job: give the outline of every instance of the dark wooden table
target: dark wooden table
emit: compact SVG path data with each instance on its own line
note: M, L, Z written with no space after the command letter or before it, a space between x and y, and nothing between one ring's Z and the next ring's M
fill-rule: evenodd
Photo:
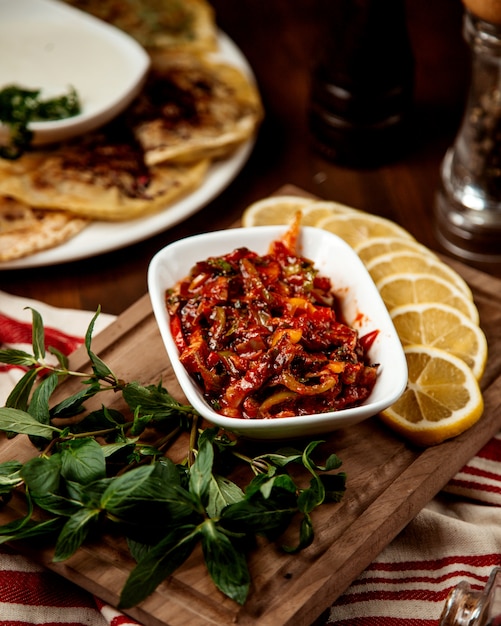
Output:
M239 46L251 64L257 78L266 110L266 115L253 154L241 173L220 196L195 215L176 227L128 248L89 259L45 268L0 271L0 289L18 295L33 297L54 305L94 310L99 304L106 313L119 314L147 292L146 273L149 262L154 253L172 240L194 233L228 227L235 222L249 203L270 194L289 182L326 199L335 200L392 219L406 228L419 240L430 247L437 248L432 229L432 212L434 196L439 180L439 166L447 147L452 143L462 115L469 76L469 56L461 32L462 7L459 0L407 0L408 27L415 59L415 86L412 136L407 153L394 162L373 169L354 169L330 163L311 149L306 117L312 67L318 54L322 19L319 0L213 0L219 25Z

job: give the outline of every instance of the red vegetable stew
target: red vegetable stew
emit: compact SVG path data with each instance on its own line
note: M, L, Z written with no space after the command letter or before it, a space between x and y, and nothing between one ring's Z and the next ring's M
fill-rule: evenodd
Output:
M300 225L297 219L282 238L272 243L267 254L260 256L244 247L219 257L211 257L195 264L188 276L166 292L166 302L171 328L183 365L200 386L207 401L217 413L234 418L275 418L315 414L338 410L359 405L369 396L376 382L377 365L370 364L367 353L377 334L377 330L359 338L356 330L343 323L330 279L319 275L312 262L296 253Z

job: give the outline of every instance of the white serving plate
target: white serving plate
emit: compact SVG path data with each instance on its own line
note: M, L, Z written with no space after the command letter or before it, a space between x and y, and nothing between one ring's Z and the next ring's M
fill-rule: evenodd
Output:
M62 2L55 0L0 0L0 89L13 84L28 89L41 89L41 99L58 96L68 92L70 86L75 88L80 99L82 110L80 114L61 120L34 122L29 124L29 128L34 134L32 144L39 145L64 140L94 129L108 122L125 109L139 92L144 82L150 63L149 57L143 48L131 37L117 28ZM4 136L8 134L8 129L0 124Z
M119 222L95 221L70 240L59 246L22 258L6 262L0 262L0 270L20 269L47 266L80 260L116 250L144 240L178 224L200 210L222 192L238 174L248 159L254 144L253 139L245 143L228 158L214 162L210 167L205 180L202 185L185 197L177 201L157 213L141 218ZM214 56L238 67L254 80L253 72L245 57L231 39L223 32L218 33L219 51ZM2 4L11 0L0 0L0 9Z
M236 419L223 416L210 409L199 388L179 361L177 348L171 334L168 313L165 306L165 291L187 275L194 264L211 256L220 256L243 246L260 254L266 253L272 241L281 237L286 230L287 226L265 226L250 228L232 229L193 236L175 242L160 250L152 259L148 272L148 287L153 309L166 350L177 378L190 404L211 423L240 435L257 439L284 439L319 435L355 424L376 414L396 401L407 385L407 368L405 356L399 338L379 293L365 267L352 248L336 235L317 228L303 227L300 236L300 254L312 260L321 274L330 277L347 323L359 331L360 336L377 329L379 333L369 352L371 362L380 364L378 379L373 392L363 405L338 411L313 415L261 420Z

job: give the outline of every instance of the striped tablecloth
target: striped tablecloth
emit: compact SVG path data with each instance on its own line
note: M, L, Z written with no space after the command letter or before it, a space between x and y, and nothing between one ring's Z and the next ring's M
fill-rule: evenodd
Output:
M501 565L501 434L491 440L418 515L331 607L328 624L339 626L436 626L449 590L462 580L467 580L475 589L483 587L493 567ZM123 626L137 624L108 605L65 580L33 563L7 546L0 546L0 626L57 626ZM26 347L31 341L31 312L24 307L31 306L41 313L51 343L67 354L80 345L93 313L55 308L42 303L15 297L0 291L0 346ZM21 372L0 365L0 401L2 405ZM112 316L101 314L95 324L95 335L113 320Z

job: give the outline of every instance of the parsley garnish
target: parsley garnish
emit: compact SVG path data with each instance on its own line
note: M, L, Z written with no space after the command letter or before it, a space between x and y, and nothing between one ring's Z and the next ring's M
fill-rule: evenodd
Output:
M5 146L0 146L0 157L8 159L18 159L29 146L34 135L28 128L29 122L56 120L63 119L77 115L81 109L79 99L75 89L71 87L68 93L59 97L46 100L40 100L40 90L34 90L24 89L11 84L0 91L0 122L4 123L9 129L9 144Z

